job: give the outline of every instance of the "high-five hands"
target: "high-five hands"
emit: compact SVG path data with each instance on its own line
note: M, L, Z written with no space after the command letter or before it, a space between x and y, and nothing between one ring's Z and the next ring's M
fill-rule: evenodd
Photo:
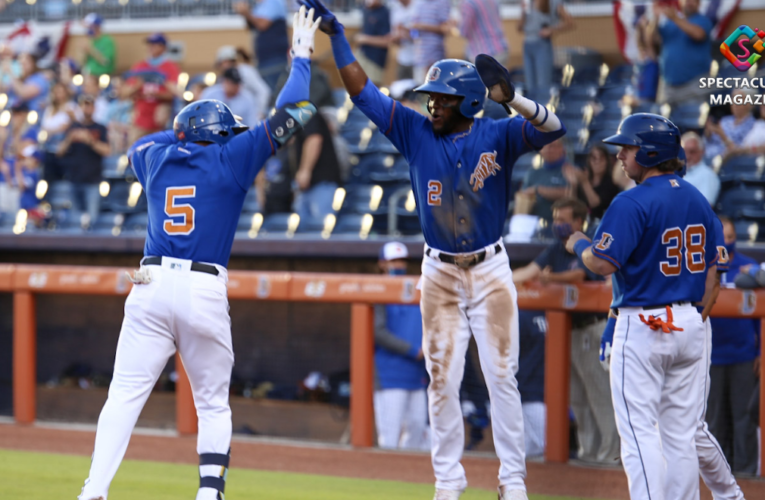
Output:
M312 10L320 20L319 29L325 33L331 36L342 33L344 33L344 26L339 22L334 14L319 0L299 0L300 4Z
M320 19L314 20L314 8L306 12L306 6L301 6L298 12L294 14L293 21L293 39L291 52L292 58L297 57L309 59L314 50L314 45L315 33L319 25Z

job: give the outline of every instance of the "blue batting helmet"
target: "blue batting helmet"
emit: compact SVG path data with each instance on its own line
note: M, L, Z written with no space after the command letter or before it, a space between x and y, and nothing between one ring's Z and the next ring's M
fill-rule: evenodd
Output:
M474 65L466 61L454 59L444 59L433 64L427 74L424 84L414 89L416 92L429 93L439 93L449 95L463 96L459 109L460 113L466 117L471 118L483 109L488 91L481 79Z
M221 101L213 100L201 100L189 104L180 111L174 120L173 127L176 137L183 142L210 142L222 145L229 141L236 134L248 129L231 111L229 107Z
M680 142L680 131L671 121L659 115L648 113L637 113L622 120L616 134L603 140L605 144L639 146L639 150L636 155L636 160L639 165L648 168L654 167L665 161L684 157Z

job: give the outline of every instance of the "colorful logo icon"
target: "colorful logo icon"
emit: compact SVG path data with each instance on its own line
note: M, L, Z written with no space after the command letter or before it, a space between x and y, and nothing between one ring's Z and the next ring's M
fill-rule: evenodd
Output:
M743 72L749 70L757 60L759 60L765 53L765 47L762 40L765 39L765 31L756 28L753 29L745 25L741 25L729 36L725 40L720 47L720 51L731 63L734 67ZM731 50L732 45L737 45L743 52L737 56ZM753 52L750 52L745 45L746 42L751 42ZM739 40L742 35L747 38Z

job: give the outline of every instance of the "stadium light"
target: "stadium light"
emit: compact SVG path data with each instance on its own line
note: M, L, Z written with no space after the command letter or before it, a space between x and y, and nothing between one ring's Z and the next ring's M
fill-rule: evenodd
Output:
M288 226L286 234L287 238L292 238L300 224L300 216L296 213L292 213L288 219Z
M72 76L72 82L75 86L79 86L78 87L82 85L84 81L84 77L80 74L79 74Z
M393 155L387 155L385 158L383 163L386 168L390 168L394 165L395 161L395 160Z
M257 237L259 231L263 223L263 215L259 213L255 213L252 217L251 227L248 233L249 238L253 239Z
M81 2L81 0L72 0L72 3L76 5L79 5Z
M335 191L333 199L332 208L336 212L340 210L343 204L344 198L345 200L346 193L345 189L339 186Z
M37 123L39 115L38 115L37 111L33 110L28 113L27 118L27 122L31 125L33 125Z
M380 92L384 94L386 96L390 96L390 90L386 87L380 87Z
M720 170L723 162L722 160L722 156L718 154L712 160L712 165L711 165L715 173L719 173Z
M379 207L382 197L383 193L383 189L378 185L374 185L371 190L370 197L369 207L371 211L376 211Z
M409 212L414 212L416 208L416 204L414 196L412 190L409 190L406 202L405 203L405 209Z
M710 106L707 102L703 102L700 106L700 113L698 121L698 125L701 129L705 126L708 116L710 110Z
M757 72L758 68L758 63L754 62L747 72L748 77L750 78L754 78Z
M123 5L127 5L129 0L119 0L119 4L125 6Z
M129 163L129 162L128 158L126 154L124 154L119 157L117 165L117 172L121 174L125 171Z
M35 193L36 197L38 200L42 200L45 196L47 192L48 188L48 183L44 180L40 180L37 184Z
M605 85L608 76L610 71L608 64L604 63L603 62L600 68L600 75L599 84L601 87Z
M541 155L537 154L533 157L532 164L532 168L536 169L540 169L542 166L542 160Z
M373 218L371 214L364 214L362 218L361 224L361 228L358 236L362 239L366 239L367 238L372 227L373 222Z
M710 67L710 77L715 78L717 77L719 70L719 64L716 60L712 60Z
M664 117L668 119L669 119L671 112L672 108L667 102L660 107L660 114Z
M0 93L0 108L4 108L6 105L8 101L8 97L6 93L2 93L1 95Z
M217 75L213 72L209 72L205 74L204 81L205 85L209 87L215 84L217 79Z
M179 91L180 90L186 89L185 88L188 83L189 79L189 75L187 72L183 72L178 76L178 80L177 82Z
M38 134L37 139L39 144L40 143L44 143L47 139L48 135L47 131L43 130L41 130Z
M191 91L185 91L183 94L183 98L186 102L190 102L194 100L194 93Z
M358 146L361 151L365 151L372 136L372 132L371 128L367 127L362 130L360 137L360 141Z
M337 112L336 116L339 124L342 125L347 121L348 115L349 114L347 109L343 107L342 107L337 110Z
M101 197L105 198L109 195L110 191L110 184L106 181L102 181L99 185L99 193Z
M18 235L23 233L26 229L28 217L27 211L24 209L20 209L17 213L15 224L12 229L13 233Z
M10 111L6 110L1 113L0 114L0 125L1 127L5 127L9 125L11 115Z
M33 6L36 2L36 0L26 0L26 3L31 6L32 4Z
M759 231L759 227L757 222L753 222L747 229L747 230L749 237L749 241L753 243L754 242L756 241Z
M335 226L336 222L336 216L333 214L328 214L324 220L324 226L321 235L323 239L328 239L330 236Z
M133 182L130 188L127 203L129 207L133 208L136 206L142 192L142 185L138 182Z
M110 77L108 74L104 74L99 77L99 87L103 89L107 88L109 86L110 82Z

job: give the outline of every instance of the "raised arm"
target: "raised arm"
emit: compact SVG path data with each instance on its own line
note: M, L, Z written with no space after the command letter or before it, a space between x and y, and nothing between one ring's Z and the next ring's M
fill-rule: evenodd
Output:
M289 77L276 101L276 109L282 108L286 105L308 100L310 83L310 57L314 50L314 44L315 32L319 24L319 20L313 21L314 15L313 8L306 13L306 6L301 6L300 11L293 16L293 43L291 51L292 59L292 66Z

